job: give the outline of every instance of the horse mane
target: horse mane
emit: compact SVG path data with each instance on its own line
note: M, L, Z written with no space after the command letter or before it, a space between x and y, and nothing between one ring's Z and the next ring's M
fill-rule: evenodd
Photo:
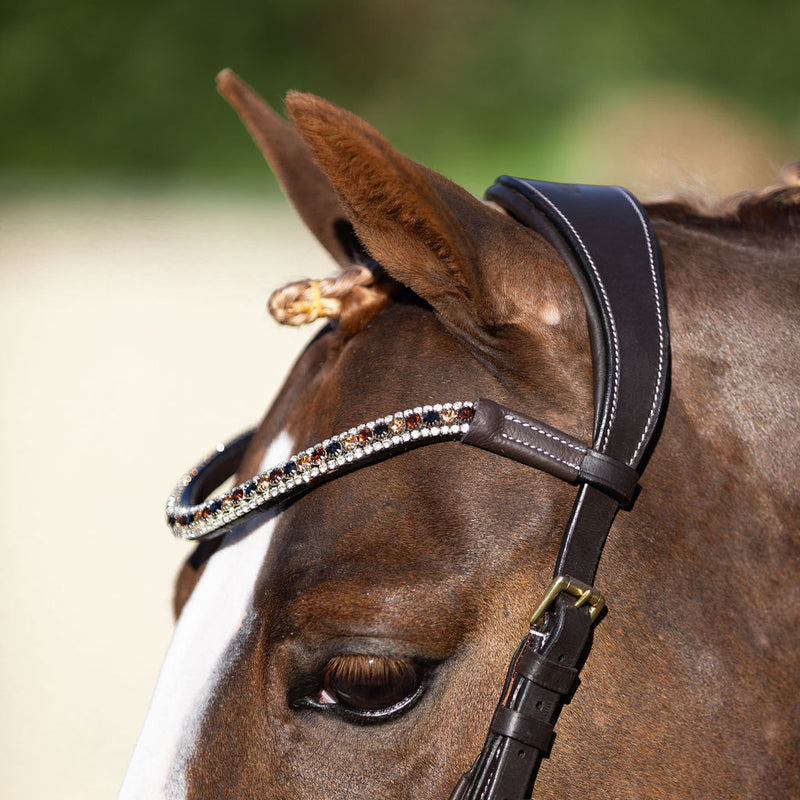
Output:
M647 203L646 207L649 214L662 220L709 229L729 229L746 227L750 230L766 232L777 226L800 230L800 162L794 162L783 168L778 183L763 188L741 192L717 202L710 202L700 197L689 195L680 195L666 200Z

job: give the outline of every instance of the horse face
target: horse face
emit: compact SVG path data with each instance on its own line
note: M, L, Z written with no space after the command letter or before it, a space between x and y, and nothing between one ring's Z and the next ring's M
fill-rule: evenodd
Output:
M331 481L223 542L200 570L185 568L177 587L183 611L122 796L333 798L426 796L445 798L480 748L506 665L550 570L572 492L555 479L457 443L444 443L393 458ZM488 396L510 405L533 404L539 415L583 435L573 412L582 407L589 418L590 363L578 291L549 248L527 231L444 179L399 155L366 123L313 97L295 96L289 103L297 129L280 120L229 74L222 87L248 122L302 216L339 261L355 248L340 233L352 226L358 244L378 260L389 275L381 302L323 332L302 356L260 429L242 468L242 479L336 432L385 414L427 404Z
M543 476L524 476L512 467L502 472L492 457L451 443L411 452L327 483L288 506L276 521L270 549L256 579L245 621L228 650L229 662L210 694L185 767L187 796L365 797L411 796L446 797L478 749L484 733L474 719L489 720L509 654L520 637L534 600L530 571L533 562L544 583L558 538L554 535L566 493ZM313 418L313 440L320 430L340 430L385 411L435 399L433 392L443 385L458 393L498 387L426 310L395 306L378 313L367 330L347 343L318 391L287 428L302 429ZM516 503L537 508L537 520L522 514L510 525L503 510ZM378 353L383 368L371 375L365 392L363 362ZM425 342L428 355L412 366L408 354L414 342Z

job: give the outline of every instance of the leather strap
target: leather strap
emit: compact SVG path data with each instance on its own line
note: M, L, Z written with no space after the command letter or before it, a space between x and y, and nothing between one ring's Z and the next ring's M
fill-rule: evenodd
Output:
M577 607L567 601L558 600L554 614L550 615L542 632L532 631L526 636L512 661L503 690L501 702L495 712L485 746L472 768L462 778L451 796L451 800L524 800L530 796L541 759L549 750L554 737L553 728L563 706L571 697L572 685L553 686L553 676L560 667L576 675L591 642L592 625L586 609Z
M482 397L476 404L474 417L462 442L483 448L552 474L570 483L589 483L612 497L619 503L627 505L632 502L637 487L638 473L628 465L589 447L580 440L526 415L513 411Z
M584 294L594 355L595 387L595 447L635 467L642 460L659 422L659 412L665 399L669 370L669 343L661 260L657 241L646 213L631 194L619 187L569 185L526 180L504 176L487 192L487 197L505 208L524 224L540 232L560 250Z
M480 399L471 428L463 440L581 484L557 558L555 576L568 575L591 587L609 530L621 503L630 508L637 489L637 480L656 441L665 412L669 381L669 340L661 262L657 242L644 210L628 192L618 187L573 186L501 177L486 195L551 242L569 266L584 295L593 358L595 409L594 443L591 447L528 416ZM530 796L541 759L549 754L554 726L564 702L568 702L578 682L578 673L591 645L592 622L589 609L560 594L539 627L530 631L514 656L482 753L454 790L450 800L523 800Z

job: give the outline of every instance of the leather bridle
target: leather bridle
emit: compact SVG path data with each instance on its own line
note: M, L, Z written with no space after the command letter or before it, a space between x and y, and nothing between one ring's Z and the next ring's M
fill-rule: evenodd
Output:
M594 446L582 460L582 469L607 477L608 487L579 475L580 488L562 541L551 586L531 618L531 628L513 658L482 752L453 792L450 800L521 800L530 796L541 759L549 753L557 717L577 686L579 672L591 645L592 624L606 603L592 585L606 539L620 504L631 506L637 480L657 440L666 409L670 369L669 339L662 266L657 241L645 212L630 194L621 188L564 185L502 177L486 195L553 244L570 267L584 295L592 346L595 381ZM542 449L553 450L553 438L533 440L531 424L512 412L494 410L484 426L480 403L466 441L535 465Z
M657 241L644 209L622 188L557 184L501 176L486 196L550 242L569 266L583 293L592 347L595 413L593 446L526 415L486 400L412 408L339 433L219 496L207 499L208 493L235 472L252 433L217 448L215 453L183 477L168 501L167 521L175 534L188 540L221 535L249 518L343 472L423 444L455 439L546 471L580 487L561 544L551 586L532 615L530 629L514 655L482 752L451 794L451 800L521 800L530 796L541 759L549 754L557 718L578 684L578 674L591 646L592 626L606 603L592 585L604 545L618 509L632 507L641 473L657 441L667 404L670 370L669 336L661 260Z

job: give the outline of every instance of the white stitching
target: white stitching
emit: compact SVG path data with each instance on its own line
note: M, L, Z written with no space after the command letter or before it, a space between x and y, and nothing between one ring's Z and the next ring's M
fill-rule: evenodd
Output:
M521 425L545 436L550 439L560 443L584 455L587 451L587 447L578 446L566 440L552 434L541 428L517 418L509 414L503 416L507 420Z
M580 472L580 466L560 458L545 449L538 447L527 441L510 436L505 433L501 433L502 438L522 445L567 466Z
M601 277L588 250L572 224L564 214L550 199L534 186L527 184L529 188L533 189L566 223L581 246L596 277L600 288L601 294L610 323L614 350L614 382L612 388L612 402L608 425L599 449L603 450L607 444L610 433L615 421L617 406L618 389L620 376L619 369L619 343L616 328L616 324L613 316L609 299Z
M663 317L663 310L658 291L658 285L655 260L648 228L640 210L637 205L626 191L619 187L615 187L625 198L636 212L645 234L650 262L650 269L653 285L653 293L656 307L659 342L658 367L651 409L644 429L633 456L628 463L631 467L638 457L643 445L658 407L659 391L662 381L665 357L665 343Z

